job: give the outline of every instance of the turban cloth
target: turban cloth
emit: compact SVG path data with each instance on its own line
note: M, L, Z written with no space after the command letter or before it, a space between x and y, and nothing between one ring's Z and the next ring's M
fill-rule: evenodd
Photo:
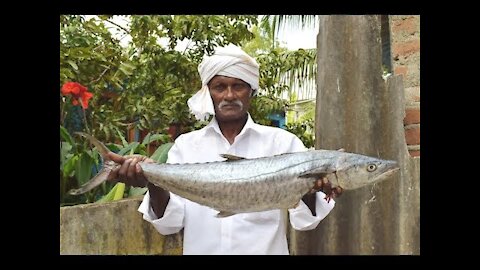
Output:
M206 120L209 114L214 116L214 106L209 92L208 83L214 76L219 75L240 79L248 83L253 90L253 95L255 95L259 86L259 65L254 59L237 46L233 45L227 45L229 46L217 48L215 52L212 56L205 56L200 64L199 63L198 69L202 82L202 88L186 102L189 107L192 114L199 120Z

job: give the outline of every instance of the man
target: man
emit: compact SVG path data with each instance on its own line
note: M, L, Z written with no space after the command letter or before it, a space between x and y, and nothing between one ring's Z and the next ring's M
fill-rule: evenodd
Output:
M255 124L248 113L251 101L258 89L259 67L256 61L236 46L230 45L223 48L218 48L214 55L205 57L199 67L199 71L202 81L202 88L187 102L196 119L205 119L210 114L215 116L205 128L179 136L168 154L168 163L198 163L224 160L219 154L229 154L249 158L254 158L306 150L302 142L294 135L282 129ZM138 210L143 214L143 218L152 224L163 235L176 233L184 228L184 241L183 250L184 254L289 254L286 235L287 227L285 221L287 212L279 209L252 213L243 213L221 218L216 217L217 211L208 207L187 200L147 182L137 162L154 162L146 157L123 157L111 153L111 159L123 165L110 173L109 179L116 179L132 186L147 186L148 190ZM333 200L324 200L326 195L319 190L329 188L328 181L324 179L313 188L311 193L304 196L298 206L288 210L291 226L297 230L313 230L325 216L331 211L335 204ZM340 194L341 190L333 190L333 197Z

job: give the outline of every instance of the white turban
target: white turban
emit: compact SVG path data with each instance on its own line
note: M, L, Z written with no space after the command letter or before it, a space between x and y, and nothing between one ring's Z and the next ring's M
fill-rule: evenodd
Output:
M192 114L199 120L206 120L209 114L214 115L214 108L207 84L214 76L219 75L231 77L243 80L249 84L253 90L253 94L255 94L259 86L259 66L257 62L240 48L231 44L229 46L217 48L215 52L212 56L205 56L200 64L199 63L198 69L202 82L202 88L186 102L189 107Z

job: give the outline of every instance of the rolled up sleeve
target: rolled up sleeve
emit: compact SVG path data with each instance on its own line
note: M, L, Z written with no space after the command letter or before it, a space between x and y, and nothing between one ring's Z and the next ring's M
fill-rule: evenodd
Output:
M296 208L290 209L289 208L290 222L292 226L295 230L303 231L315 229L321 221L328 215L335 205L335 201L331 199L328 203L325 199L325 193L321 192L316 192L316 201L315 205L316 209L316 216L313 216L312 213L306 204L301 200L299 204Z
M184 226L185 207L185 203L184 199L170 192L170 198L162 218L158 218L154 212L150 204L150 200L149 191L145 195L143 200L138 209L143 215L143 219L151 223L157 231L163 235L167 235L176 233L180 231Z

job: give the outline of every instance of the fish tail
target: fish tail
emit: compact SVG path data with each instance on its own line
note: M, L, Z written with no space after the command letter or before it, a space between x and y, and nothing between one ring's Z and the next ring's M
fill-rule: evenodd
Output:
M85 193L91 190L106 181L111 170L112 164L106 164L112 161L107 162L103 162L103 167L101 171L96 174L93 178L77 189L73 189L68 192L71 195L80 195ZM81 132L75 132L75 134L82 136L88 139L97 149L100 154L103 161L110 160L107 155L111 152L104 144L94 137L88 134Z
M111 151L101 142L94 137L88 134L81 132L75 132L75 134L82 136L86 138L90 141L90 143L94 145L97 149L101 155L103 159L107 159L108 161L108 155Z
M101 184L106 181L108 176L110 172L107 168L103 168L101 171L90 180L86 183L77 189L71 189L68 193L71 195L80 195L85 193L100 185Z

